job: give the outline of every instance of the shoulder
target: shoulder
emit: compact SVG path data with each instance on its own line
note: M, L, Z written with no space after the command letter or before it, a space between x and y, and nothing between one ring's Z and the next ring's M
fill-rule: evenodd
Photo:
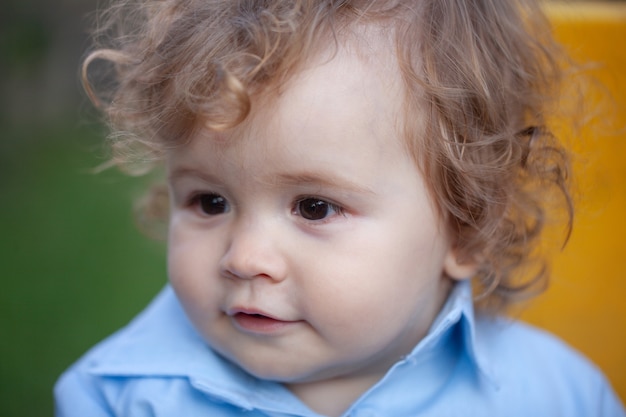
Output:
M146 373L149 367L156 368L154 362L161 364L175 358L170 356L177 352L184 352L190 349L204 349L203 344L184 314L171 288L167 286L154 298L150 304L127 325L102 341L92 348L72 366L69 370L88 370L92 373Z
M496 318L479 316L476 320L476 338L480 348L494 360L500 359L509 361L512 357L523 358L534 363L545 365L552 364L557 365L565 362L576 367L581 367L590 371L596 368L585 357L556 336L544 330L520 321L500 317Z
M497 396L512 404L526 404L525 408L534 409L542 415L565 416L624 416L624 411L621 404L604 375L594 364L577 351L555 336L545 331L518 321L480 317L476 321L476 343L483 360L498 385ZM545 414L547 410L551 410L550 414Z
M239 416L244 409L251 417L259 414L252 411L258 408L295 407L297 403L282 385L256 380L239 368L215 353L196 332L184 313L172 289L168 286L155 298L151 304L128 325L90 350L60 377L55 387L55 400L57 417L99 417L186 416L205 415L213 417L226 417Z
M128 325L90 350L60 377L55 387L55 400L57 417L90 417L195 416L228 417L239 416L244 411L251 417L265 414L255 411L263 409L303 410L303 406L283 387L279 384L258 380L214 352L197 333L185 315L172 289L168 285L154 300L151 304ZM307 415L303 412L297 415Z
M216 363L220 361L198 336L184 314L171 288L167 287L151 302L151 304L125 327L98 344L75 363L59 378L54 388L56 415L60 417L87 416L93 417L110 416L178 415L163 410L176 404L179 411L189 411L192 415L196 410L185 408L194 406L197 393L188 382L196 372L219 373Z
M532 371L538 371L545 376L550 370L557 373L553 376L558 377L565 374L582 373L586 375L600 377L601 375L597 367L580 353L553 334L523 322L508 319L479 317L476 322L476 339L480 349L492 364L494 373L506 376L508 372L519 374Z

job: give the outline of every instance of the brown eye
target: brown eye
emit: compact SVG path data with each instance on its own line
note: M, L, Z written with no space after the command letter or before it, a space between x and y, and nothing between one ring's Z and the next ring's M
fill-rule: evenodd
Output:
M229 211L230 207L226 199L218 194L213 194L202 194L196 197L197 203L200 209L204 214L211 215L217 215L225 213Z
M306 198L297 202L295 210L300 216L307 220L321 220L333 214L340 212L340 209L334 205L326 201L316 198Z

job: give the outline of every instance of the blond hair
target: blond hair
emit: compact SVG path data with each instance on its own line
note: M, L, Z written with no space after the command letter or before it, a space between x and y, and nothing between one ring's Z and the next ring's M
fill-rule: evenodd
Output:
M551 37L549 26L538 5L534 0L380 0L372 1L324 0L138 0L118 2L105 11L96 39L96 49L87 56L83 66L83 79L87 92L104 113L114 133L111 140L116 163L160 161L168 149L186 144L200 128L225 129L241 123L250 112L252 95L282 84L313 51L340 37L343 29L358 21L392 28L397 56L405 86L405 135L409 149L426 178L435 203L448 222L458 254L467 262L478 263L477 290L483 296L483 305L498 310L526 293L547 278L547 268L540 267L531 274L520 274L530 262L546 218L548 196L557 191L566 210L569 228L573 214L568 185L568 159L566 151L553 136L547 122L562 79L561 59L564 55ZM109 67L91 64L102 59Z

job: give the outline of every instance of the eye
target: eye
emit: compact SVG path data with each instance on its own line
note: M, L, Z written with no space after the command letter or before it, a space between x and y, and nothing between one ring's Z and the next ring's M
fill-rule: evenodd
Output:
M212 216L222 214L227 212L230 210L230 206L227 200L222 196L218 194L210 193L200 194L194 197L192 203L196 204L203 213Z
M299 215L305 219L314 221L324 219L334 214L342 214L344 209L334 204L318 198L308 197L297 201L294 209L294 213Z

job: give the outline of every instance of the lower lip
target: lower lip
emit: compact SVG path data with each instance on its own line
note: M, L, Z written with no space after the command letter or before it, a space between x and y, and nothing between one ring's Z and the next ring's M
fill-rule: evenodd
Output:
M243 313L239 313L232 316L232 318L238 328L244 331L259 334L272 334L283 330L293 325L298 322L292 321L283 321L277 320L264 316L247 314Z

